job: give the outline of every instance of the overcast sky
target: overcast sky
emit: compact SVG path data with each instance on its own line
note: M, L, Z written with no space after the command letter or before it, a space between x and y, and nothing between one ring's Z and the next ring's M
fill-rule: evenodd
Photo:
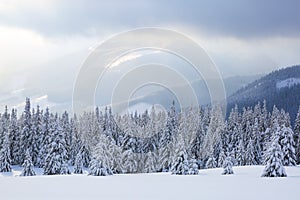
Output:
M135 28L146 27L159 27L173 29L191 37L203 47L219 68L224 77L240 75L246 75L266 73L275 69L291 65L300 64L300 11L300 1L294 0L225 0L210 0L206 1L196 0L147 0L109 0L105 1L89 0L0 0L0 105L13 104L23 101L24 96L31 95L36 102L44 103L50 105L67 101L61 96L71 89L81 64L92 49L106 39L117 33Z

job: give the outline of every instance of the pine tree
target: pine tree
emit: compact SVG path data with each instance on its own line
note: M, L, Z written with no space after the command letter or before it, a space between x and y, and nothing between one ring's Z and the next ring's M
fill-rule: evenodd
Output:
M76 115L74 115L74 118L71 118L70 123L70 129L72 133L72 137L71 152L70 151L71 159L71 164L74 165L75 163L76 158L79 152L81 147L82 147L82 143L83 143L81 139L81 135L78 129L79 123ZM88 165L90 163L87 163L87 167Z
M90 170L89 175L96 176L104 176L113 175L113 174L112 170L107 167L100 161L95 158L91 160L90 167L89 166Z
M18 123L17 118L17 113L16 109L12 109L11 114L10 126L9 130L10 134L9 133L10 141L10 148L11 152L10 152L12 164L14 165L18 164L22 164L20 162L19 150L20 146L20 135Z
M82 174L83 172L83 163L82 156L81 152L79 152L76 157L75 161L74 172L76 174Z
M2 148L0 152L0 172L11 172L11 164L10 151L9 146L10 148L9 139L8 133L6 133L3 145L2 144Z
M294 137L293 139L294 134L291 128L285 126L285 124L283 124L280 131L281 131L280 142L279 142L281 146L283 154L283 165L286 166L296 166L296 159L295 148Z
M33 133L32 135L32 123L30 105L30 100L31 99L27 98L26 99L25 109L23 115L24 116L23 121L21 134L20 145L19 153L20 157L20 162L23 163L25 159L25 156L26 150L29 150L30 154L32 153Z
M222 149L219 155L218 161L218 165L216 166L221 167L222 167L226 158L226 156L223 150L224 149Z
M245 164L248 165L256 165L257 163L255 159L255 151L252 139L250 137L250 141L248 143L245 154Z
M189 175L195 175L199 174L198 166L197 161L195 158L193 158L189 160L189 173L188 171Z
M204 159L212 156L213 155L215 146L221 142L221 136L224 131L225 126L222 112L221 108L218 106L214 108L213 107L210 122L208 128L207 133L204 139L203 144L203 149L202 147L203 154L202 156Z
M206 163L206 167L207 169L212 168L216 168L217 167L217 163L214 157L212 156L211 158L210 156Z
M295 145L296 149L295 147L296 158L297 164L300 164L300 105L298 111L295 121L294 128L294 137Z
M50 145L50 149L48 154L45 159L44 170L44 174L47 175L65 174L68 173L67 164L68 159L67 154L65 138L57 121L58 120L55 120L51 123L54 123L53 136L52 136L54 139Z
M61 166L60 174L64 175L69 174L71 174L71 171L70 173L67 161L64 161Z
M3 114L0 118L0 150L4 144L4 142L6 135L9 131L9 117L10 117L9 115L7 106L5 106L5 110Z
M67 154L68 158L71 162L72 158L70 157L72 156L71 151L72 139L73 139L71 134L72 134L71 126L70 125L69 116L67 112L65 111L62 115L60 122L62 131L64 132L63 134L65 138Z
M51 122L49 110L47 107L46 110L42 117L42 125L41 132L42 130L40 141L41 139L40 146L41 144L40 150L38 156L38 166L40 167L44 167L45 159L50 149L51 143L52 137L51 139L52 126L53 126Z
M89 167L89 166L91 159L91 154L90 152L84 144L80 149L80 152L82 156L83 164L84 167Z
M245 164L245 153L244 144L242 139L240 139L240 140L236 154L237 154L236 157L236 159L237 165L242 166L246 165Z
M32 161L34 165L34 166L38 166L38 163L40 159L39 156L40 149L42 148L41 144L44 136L42 132L42 114L38 105L35 113L33 108L32 113L32 120L31 125L32 135L31 153Z
M34 170L32 160L28 150L27 149L25 156L25 160L22 166L23 166L23 168L22 172L20 176L35 176L36 174Z
M180 155L177 159L173 164L172 168L171 169L172 174L179 175L188 175L189 173L189 164L187 158L186 152L182 151L180 154Z
M283 158L283 156L281 148L278 141L278 136L274 136L272 143L268 151L268 153L266 157L266 166L263 172L262 177L283 177L287 176L282 162Z
M232 167L233 167L232 158L229 156L228 155L225 159L225 160L223 164L223 170L224 168L222 175L234 174L232 173L234 173Z

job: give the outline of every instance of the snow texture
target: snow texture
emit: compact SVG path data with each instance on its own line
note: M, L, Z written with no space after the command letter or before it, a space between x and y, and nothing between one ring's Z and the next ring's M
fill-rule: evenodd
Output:
M191 176L173 176L168 173L136 174L132 174L108 176L87 176L87 172L85 169L84 174L74 175L64 175L42 176L42 169L36 167L37 176L31 177L19 177L22 168L14 166L12 172L0 173L0 183L1 199L6 200L15 200L19 199L26 200L80 200L82 199L95 200L103 199L108 200L135 200L148 199L163 200L170 199L174 200L191 199L212 199L233 200L237 199L250 200L270 199L274 200L289 199L298 199L298 194L300 182L300 167L285 167L289 176L285 178L264 178L260 177L264 167L258 166L234 167L235 174L228 176L221 176L222 168L203 170L199 170L199 175Z
M283 80L276 83L276 88L278 89L287 88L285 87L290 88L296 85L300 84L300 78L290 78Z

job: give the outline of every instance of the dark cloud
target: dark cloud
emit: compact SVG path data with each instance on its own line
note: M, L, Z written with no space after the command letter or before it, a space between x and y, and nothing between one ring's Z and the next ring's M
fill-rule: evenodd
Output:
M277 36L296 37L300 36L300 13L298 9L300 6L300 1L294 0L268 0L264 1L258 0L233 0L189 1L185 0L165 1L152 0L147 1L135 0L117 1L119 0L101 1L92 0L86 1L82 0L72 1L67 0L58 2L47 10L39 10L32 6L28 6L18 9L17 12L10 14L0 13L0 24L16 26L34 30L46 36L57 36L66 35L100 33L107 30L117 30L145 26L164 26L181 25L194 26L209 34L216 35L227 35L237 37L258 37Z

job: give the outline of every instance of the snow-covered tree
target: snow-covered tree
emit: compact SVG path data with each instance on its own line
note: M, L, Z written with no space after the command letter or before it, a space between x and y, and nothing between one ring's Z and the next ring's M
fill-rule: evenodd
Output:
M6 133L3 145L2 144L2 149L0 151L0 172L10 172L11 170L11 164L10 151L9 146L10 148L9 142L9 138L8 133Z
M213 156L215 146L221 141L221 136L224 130L225 126L222 112L221 107L217 106L212 109L212 112L209 126L208 127L207 133L204 139L202 149L202 156L203 158L207 158Z
M50 149L51 139L52 141L52 136L51 134L53 130L53 122L52 124L53 119L50 118L49 108L46 108L45 112L42 116L42 124L41 131L42 131L40 140L40 151L39 151L37 163L38 167L43 167L45 162L45 159Z
M193 158L189 160L189 174L191 175L195 175L199 174L198 165L197 160L194 158Z
M39 158L39 154L41 147L44 136L42 130L43 129L42 124L42 113L40 110L39 106L38 105L35 113L33 108L32 113L32 118L31 127L32 133L31 131L32 136L31 151L31 155L33 164L38 167L38 163L41 158Z
M173 165L171 169L172 174L179 175L188 175L189 173L189 164L187 159L187 155L186 152L182 151L180 154L180 155L177 159L173 164Z
M287 176L282 162L283 158L282 150L278 141L278 136L275 136L273 139L271 146L269 148L266 158L266 166L263 172L262 176L265 177L283 177Z
M206 167L207 169L212 168L216 168L217 167L217 163L214 157L212 156L211 158L210 156L206 163Z
M226 158L226 156L223 150L224 149L222 149L219 155L218 161L218 165L216 166L221 167L222 167Z
M300 164L300 105L298 111L295 121L294 128L294 136L295 146L296 158L297 164Z
M35 176L36 174L34 170L34 168L30 154L28 150L27 149L25 156L25 160L22 166L23 166L23 168L22 172L20 176Z
M248 143L245 153L245 164L248 165L256 165L257 163L255 159L255 150L253 142L251 138L250 137L250 141Z
M11 117L9 130L10 146L10 150L11 160L13 165L20 164L19 147L20 149L20 134L17 117L17 113L16 109L12 109L11 113Z
M80 151L77 155L75 160L74 171L75 174L82 174L83 172L83 161L81 152Z
M32 146L33 141L32 124L32 119L30 107L30 100L31 99L27 98L26 99L25 109L23 115L24 116L22 126L21 136L20 143L20 147L19 151L20 159L21 163L23 163L25 159L25 154L28 149L31 155L32 151L33 144Z
M234 174L232 173L234 173L232 168L233 166L232 160L231 156L227 156L224 161L223 166L223 171L222 175Z
M89 169L90 169L89 175L96 176L104 176L113 175L113 174L112 170L107 167L100 161L95 158L94 157L91 161Z
M68 162L66 161L64 161L61 166L60 174L64 175L68 174L72 174L71 173L68 166Z
M46 175L65 174L67 170L66 170L68 158L67 155L66 145L65 138L62 131L61 130L57 121L58 120L55 120L51 123L54 123L52 136L54 139L50 145L50 149L48 154L45 159L44 170L44 174Z
M236 159L237 165L242 166L246 165L245 164L245 152L244 143L242 139L240 139L238 147L237 146Z
M296 164L296 157L295 150L294 135L293 131L290 127L286 127L284 123L281 128L280 142L279 142L281 146L283 154L283 165L286 166L295 166Z

